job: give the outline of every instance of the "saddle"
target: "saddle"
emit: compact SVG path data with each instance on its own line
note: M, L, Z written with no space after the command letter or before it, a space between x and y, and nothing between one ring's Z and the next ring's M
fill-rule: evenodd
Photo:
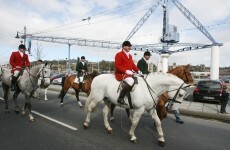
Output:
M134 109L133 108L132 102L131 95L130 93L134 91L136 87L136 86L138 83L137 77L131 77L134 79L134 83L131 90L129 90L131 91L127 93L125 97L126 98L128 99L128 103L130 107L130 109ZM122 80L119 85L118 88L117 92L119 92L119 89L121 91L124 86L124 80Z

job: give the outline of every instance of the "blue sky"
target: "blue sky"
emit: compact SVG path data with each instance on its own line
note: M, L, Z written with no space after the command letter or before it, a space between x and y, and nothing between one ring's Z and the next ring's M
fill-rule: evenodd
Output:
M126 0L125 2L121 0L48 0L16 0L0 0L0 7L1 11L0 16L1 21L0 30L0 42L1 46L0 55L0 64L4 64L8 62L11 52L18 49L19 40L14 38L17 31L22 31L24 26L27 26L28 32L33 33L68 23L70 23L64 28L75 27L71 29L45 33L36 35L43 36L70 37L103 40L108 40L122 42L146 11L141 11L153 5L155 1L151 0ZM199 20L203 25L212 25L220 23L230 22L230 1L228 0L180 0ZM131 40L132 43L142 44L149 43L157 43L162 31L162 8L158 7L156 11L135 35ZM113 60L115 54L120 50L94 48L88 47L71 46L71 58L76 58L83 55L90 61ZM221 66L230 66L229 55L230 57L230 24L215 26L207 28L217 41L225 43L221 50L221 58L220 62ZM209 66L211 52L210 49L173 54L169 58L169 64L173 63L182 64L190 63L194 65L199 64L204 64ZM49 43L36 41L32 41L32 53L37 43L42 45L45 57L43 59L49 60L58 59L65 59L68 55L68 46L59 44ZM170 2L170 24L177 25L179 31L189 28L193 28L193 25L189 23L179 11ZM180 32L180 42L203 43L210 43L210 41L206 38L197 30L193 29ZM79 22L79 20L98 13L106 11L131 2L131 4L106 14L91 17L90 24L87 22ZM99 21L139 11L141 12L131 15L100 23L94 24L92 23ZM150 61L156 64L159 56L154 53ZM135 52L139 55L135 56L137 60L141 58L143 54L142 52ZM35 60L34 56L30 56L31 61ZM84 24L89 24L81 27L76 27Z

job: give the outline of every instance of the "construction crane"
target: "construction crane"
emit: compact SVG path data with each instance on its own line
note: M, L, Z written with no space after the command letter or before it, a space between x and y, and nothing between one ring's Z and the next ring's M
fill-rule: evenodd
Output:
M140 51L144 51L148 50L154 53L160 54L163 60L163 72L167 72L168 68L168 58L171 54L175 53L188 51L207 48L212 48L211 63L211 79L219 79L219 47L223 45L222 43L218 43L205 28L195 17L190 11L177 0L170 0L189 21L203 34L213 43L207 44L185 43L179 43L179 35L177 32L177 26L169 25L168 4L168 0L164 0L163 4L162 3L164 15L163 20L163 27L162 36L160 42L162 43L139 45L141 44L133 44L132 50ZM121 49L121 42L114 42L110 41L96 40L77 38L58 37L44 36L35 36L27 34L24 30L24 34L19 36L25 40L26 38L34 40L49 42L64 44L67 44L69 48L69 63L70 61L70 46L72 45L85 46L102 48L115 49ZM131 31L125 40L130 40L133 36L143 25L153 13L162 2L163 0L157 0L150 8L145 14ZM70 65L69 70L70 72Z

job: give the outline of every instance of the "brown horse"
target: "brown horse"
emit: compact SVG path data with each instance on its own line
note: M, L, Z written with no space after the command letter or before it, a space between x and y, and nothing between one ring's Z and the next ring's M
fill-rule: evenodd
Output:
M190 72L190 66L189 64L185 66L179 66L167 72L179 77L180 78L187 84L194 84L194 82ZM161 120L167 116L167 111L165 107L165 105L168 101L168 93L166 92L160 96L159 99L156 110L159 118ZM110 113L111 117L110 119L111 121L114 120L113 113L114 110L116 106L117 105L111 104L111 109ZM129 119L131 120L132 119L130 115L130 110L128 109L126 109L127 114Z
M77 99L79 105L82 109L82 105L81 102L79 98L79 91L80 93L79 85L78 83L74 83L74 81L77 76L76 75L72 75L68 77L67 77L64 82L64 86L63 86L61 91L60 94L61 102L60 102L62 107L63 105L63 100L65 95L70 87L72 87L75 91L76 95L75 95ZM84 81L82 82L84 82L82 86L82 91L86 93L87 95L87 97L90 93L91 88L91 84L93 80L98 74L97 72L94 72L90 74L86 74L84 77Z

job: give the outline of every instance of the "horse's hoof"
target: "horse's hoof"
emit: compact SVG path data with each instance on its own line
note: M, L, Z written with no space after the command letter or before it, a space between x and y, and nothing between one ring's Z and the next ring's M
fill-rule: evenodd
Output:
M136 138L135 140L131 140L132 143L137 143L137 142Z
M113 118L112 116L110 119L111 122L114 122L115 120L114 116Z
M23 117L25 117L25 112L22 112L21 115Z
M83 125L84 129L88 129L88 126L85 122Z
M19 110L15 110L15 113L18 114L21 112Z
M61 103L61 107L65 106L63 105L65 104Z
M81 109L83 106L81 102L79 101L78 100L78 104Z
M30 124L31 123L35 122L35 119L29 119Z
M113 130L111 129L106 129L109 134L113 134Z
M48 99L45 99L45 101L48 101Z
M158 141L159 146L161 147L165 147L165 142L161 141Z

